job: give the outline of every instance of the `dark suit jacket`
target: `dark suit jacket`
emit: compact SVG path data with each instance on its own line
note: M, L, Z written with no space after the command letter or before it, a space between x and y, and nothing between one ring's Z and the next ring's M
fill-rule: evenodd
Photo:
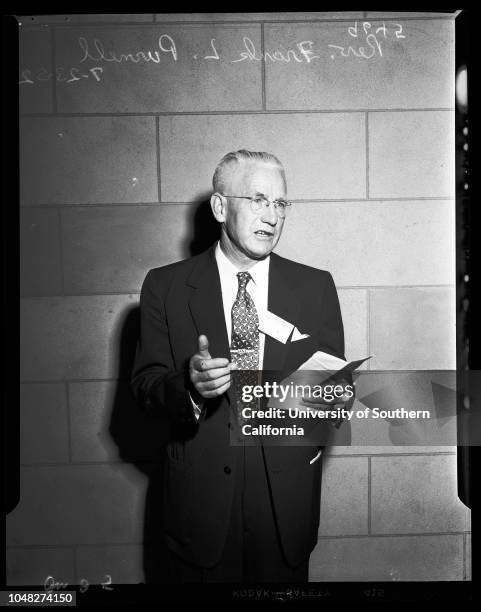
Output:
M149 413L164 417L170 430L166 453L164 476L164 527L170 548L186 560L205 567L214 565L220 558L227 531L235 477L235 448L228 443L232 418L232 387L223 396L207 401L200 422L195 421L189 395L191 387L188 371L189 358L198 351L198 336L203 333L208 337L210 354L214 357L230 357L217 264L212 247L203 253L189 259L149 271L142 286L140 302L141 314L141 331L132 378L132 387L137 400ZM332 276L327 272L303 265L272 254L269 273L268 310L297 326L308 338L284 344L266 335L263 369L282 372L280 378L293 371L318 349L344 359L344 334L338 298ZM289 563L294 567L308 556L317 542L320 500L321 462L308 463L318 449L310 446L263 446L263 455L270 483L275 512L284 553Z

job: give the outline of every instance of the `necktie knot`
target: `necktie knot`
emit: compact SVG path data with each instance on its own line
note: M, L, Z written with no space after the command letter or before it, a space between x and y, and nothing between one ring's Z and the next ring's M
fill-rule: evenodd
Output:
M247 284L251 278L251 276L249 272L243 271L245 272L239 272L237 273L238 281L238 288L241 293L245 292Z

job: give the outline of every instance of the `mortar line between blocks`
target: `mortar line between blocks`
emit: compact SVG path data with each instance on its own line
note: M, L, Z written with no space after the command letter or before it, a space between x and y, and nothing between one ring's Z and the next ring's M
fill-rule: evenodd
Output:
M160 152L160 124L159 117L158 114L155 118L156 142L156 148L157 166L156 171L157 169L157 180L158 198L158 202L161 202L161 175Z
M369 199L370 195L369 194L369 114L367 111L365 114L365 134L366 156L366 199Z
M367 356L371 356L371 340L370 335L371 335L370 331L371 317L371 292L369 288L366 290L367 298L367 320L366 331L367 339L366 337L367 345ZM367 362L367 370L371 370L371 358Z
M63 236L63 230L62 211L61 206L57 207L58 227L59 254L60 266L61 295L65 297L65 276L64 259Z
M73 547L73 561L74 577L76 584L80 584L80 581L78 571L78 548L75 544Z
M265 27L263 22L261 25L261 52L262 56L261 67L261 90L262 110L265 111L266 109L266 85L265 81L266 75L265 52Z
M56 67L56 49L55 28L51 28L50 33L51 55L50 59L52 64L51 68L52 76L52 85L51 83L52 91L52 114L56 115L58 111L57 94L57 85L56 74L57 76Z
M368 507L368 514L367 529L368 535L371 535L372 530L371 527L372 526L371 507L371 457L368 457L368 489L367 493L368 501L367 499Z
M455 112L455 107L399 108L369 108L362 107L354 108L318 109L314 108L298 109L294 108L288 109L274 109L264 110L252 109L238 110L226 109L222 110L164 111L131 111L105 112L101 111L89 112L65 112L49 113L45 112L29 113L20 113L18 118L43 118L62 117L66 118L73 117L129 117L160 116L178 117L189 116L207 116L226 115L231 116L254 115L287 115L294 114L298 115L331 114L382 113L447 112Z
M72 445L71 422L71 416L70 395L69 382L65 382L65 394L67 410L67 424L68 432L67 430L68 450L68 458L69 464L73 464L72 457Z

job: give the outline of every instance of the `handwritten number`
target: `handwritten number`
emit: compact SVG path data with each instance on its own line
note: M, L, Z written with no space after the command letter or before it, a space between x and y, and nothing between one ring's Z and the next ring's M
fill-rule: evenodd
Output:
M45 68L42 68L38 73L36 78L41 81L48 81L51 77L52 76L50 72Z
M78 73L77 74L79 73L79 69L72 67L70 70L70 74L72 78L66 81L69 82L79 81L81 80L79 77L75 76L74 71Z
M101 582L102 588L108 590L113 590L113 588L109 586L112 582L111 582L112 580L110 575L105 575L106 580L105 582Z
M82 79L79 77L88 78L90 75L81 73L79 68L75 67L70 67L68 70L63 67L58 67L56 70L56 81L63 82L71 83ZM21 72L22 81L21 79L18 84L35 84L35 82L32 78L32 72L29 68ZM34 78L39 81L49 81L53 74L43 67L39 71ZM103 72L103 67L98 66L88 70L97 82L101 80L100 76Z
M103 70L103 68L101 67L93 67L95 68L91 68L90 71L97 81L100 81L100 77L99 74L102 74ZM100 71L98 75L96 71Z
M205 56L204 59L215 59L219 60L220 58L214 45L215 38L212 38L210 43L214 54L213 56Z
M67 80L64 75L65 71L64 68L60 67L56 69L56 71L57 81L61 82ZM63 76L64 78L61 77Z
M357 33L358 25L356 20L354 27L350 26L348 28L348 32L351 36L356 37L357 37Z
M376 34L380 31L382 31L385 39L387 34L385 23L385 22L382 23L384 24L376 29Z
M371 23L367 22L364 22L363 25L363 27L365 34L368 34L368 31L371 27Z
M21 74L23 80L21 80L20 79L19 84L35 84L33 83L35 82L30 79L31 75L31 70L23 70Z
M398 23L394 24L399 28L395 33L396 33L396 38L406 38L405 35L402 34L403 28L401 24L396 24Z
M82 593L86 592L89 587L89 583L88 582L85 578L81 578L80 583L80 592Z

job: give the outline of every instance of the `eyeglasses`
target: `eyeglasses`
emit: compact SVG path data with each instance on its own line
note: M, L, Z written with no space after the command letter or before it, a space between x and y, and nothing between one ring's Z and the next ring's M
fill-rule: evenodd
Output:
M293 204L291 202L284 199L279 199L271 201L266 198L262 196L255 196L251 197L245 196L235 196L231 195L223 194L225 198L226 197L237 199L245 199L250 200L251 206L252 211L256 214L260 213L270 206L271 202L280 218L285 218L287 209Z

